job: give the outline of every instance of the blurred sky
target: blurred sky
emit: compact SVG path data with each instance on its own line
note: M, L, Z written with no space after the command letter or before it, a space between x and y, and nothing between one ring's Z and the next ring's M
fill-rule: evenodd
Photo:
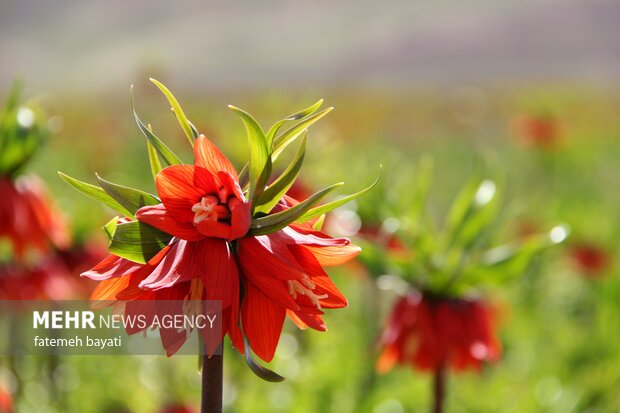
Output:
M126 85L151 74L174 79L174 84L197 89L294 88L339 86L348 87L413 87L470 83L559 82L613 84L620 78L620 2L608 0L472 0L450 1L392 0L322 0L200 1L184 0L155 2L151 0L0 0L0 89L5 89L16 76L25 80L30 89L50 91L93 91L121 85L124 94Z

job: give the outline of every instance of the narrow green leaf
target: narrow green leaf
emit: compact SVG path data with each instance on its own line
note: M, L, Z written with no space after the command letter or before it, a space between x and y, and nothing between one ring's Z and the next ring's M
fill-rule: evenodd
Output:
M154 179L155 179L158 173L163 169L157 153L157 151L154 146L149 142L151 141L147 141L147 148L151 170Z
M116 216L106 223L102 228L104 231L109 242L113 239L116 228L119 223L119 218L120 217Z
M254 209L255 212L268 214L294 183L302 166L305 155L306 137L304 136L301 144L296 155L285 170L263 193L256 203L257 205Z
M131 107L133 112L134 118L139 128L144 135L147 139L154 147L167 165L182 164L181 160L152 132L149 129L141 120L138 115L135 109L134 99L133 94L133 84L130 89Z
M227 106L240 116L246 128L248 139L250 156L248 172L250 181L249 185L249 198L252 199L257 188L261 188L261 192L269 178L265 172L271 168L271 162L269 158L270 154L265 135L263 131L255 119L248 113L234 106Z
M329 186L314 194L302 202L284 211L258 218L252 219L250 232L255 235L262 235L271 233L281 229L300 219L310 208L331 192L342 185L344 184L342 182Z
M417 175L416 184L414 188L412 201L411 202L411 214L413 221L421 220L424 214L432 179L433 169L433 157L425 156L420 159L418 168L417 169Z
M276 160L285 148L302 134L307 129L316 122L333 110L333 107L329 107L295 125L273 140L273 152L271 155L272 163Z
M375 187L379 181L381 177L381 172L372 184L365 188L353 194L344 197L339 199L313 208L308 211L297 220L299 222L304 222L324 214L349 202L365 194Z
M326 216L324 213L323 215L321 215L313 225L313 228L318 231L322 231L323 226L325 222Z
M319 101L312 105L293 114L289 115L283 119L275 123L269 130L266 135L267 139L268 145L272 144L275 137L280 128L286 123L288 122L301 120L312 114L318 110L323 103L323 99L320 99Z
M281 382L285 380L285 378L261 365L256 362L253 358L251 352L251 347L247 337L244 336L244 357L247 364L251 371L260 378L266 381L271 382Z
M109 195L101 188L78 180L58 171L58 175L68 184L83 194L97 201L102 203L126 216L131 217L133 216L133 214Z
M153 195L140 190L112 183L104 179L97 175L99 183L106 193L116 200L120 204L133 214L135 214L137 210L146 205L156 205L162 202L158 198Z
M148 79L158 87L168 100L171 106L180 125L192 146L194 145L194 140L198 137L197 130L195 135L194 133L195 129L194 127L193 129L190 123L177 100L169 90L161 83L153 78Z
M109 252L134 262L140 263L144 264L168 244L172 238L172 236L140 221L133 221L117 225L108 248Z

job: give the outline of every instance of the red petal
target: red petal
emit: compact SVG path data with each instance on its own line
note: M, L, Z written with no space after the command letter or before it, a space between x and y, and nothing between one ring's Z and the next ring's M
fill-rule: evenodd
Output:
M246 237L238 240L237 254L240 258L241 263L245 274L249 276L261 276L286 280L299 279L305 275L303 271L296 262L295 258L286 245L277 235L278 233L252 237Z
M207 170L203 168L190 165L173 165L164 169L157 175L156 182L158 193L164 205L169 212L177 221L191 223L193 222L194 214L191 209L193 205L200 201L203 196L217 193L217 186L213 174Z
M237 172L231 163L219 150L211 141L201 134L195 141L194 146L194 154L195 158L194 163L197 166L207 169L214 175L221 171L229 172L235 180L238 180Z
M146 206L139 209L136 214L136 218L140 221L150 225L178 238L190 241L195 241L204 238L204 235L199 232L193 225L192 223L184 222L180 222L173 218L171 214L162 203L154 206Z
M231 211L231 223L230 240L234 240L242 237L246 235L250 227L251 219L251 203L243 203L232 206Z
M186 281L197 276L180 270L184 260L189 260L190 258L187 253L189 242L182 240L175 242L166 255L150 274L149 276L140 283L139 287L148 290L157 290L170 287L180 282Z
M141 269L144 265L130 261L114 255L108 255L106 258L89 270L82 273L81 276L88 278L92 280L99 281L122 276L127 276Z
M346 245L348 246L326 247L314 247L310 246L306 247L315 257L322 266L335 266L343 264L354 258L361 252L361 248L355 245Z
M203 237L211 237L224 239L229 240L231 239L231 226L227 224L220 222L204 220L199 222L196 228Z
M318 331L327 331L327 328L320 314L310 314L302 312L295 312L296 316L303 322L308 326Z
M293 321L293 323L297 325L297 327L303 330L307 329L308 325L296 315L296 313L291 310L287 309L286 313L289 318Z
M129 284L130 277L120 277L116 278L111 278L100 282L92 293L90 297L90 301L112 301L116 300L116 295L127 287ZM96 306L95 302L92 304Z
M242 305L242 320L243 330L250 343L252 350L262 359L267 362L272 360L279 340L286 312L284 307L270 300L260 291L250 283L247 283L244 297Z
M292 225L283 229L282 232L294 240L294 243L302 245L321 247L338 246L345 246L350 244L350 240L346 238L333 238L319 231L314 230L310 227L307 227L303 225Z
M205 238L204 240L193 243L189 243L185 259L182 264L181 271L185 279L200 277L204 284L207 300L218 300L222 301L222 309L225 309L234 303L238 303L239 289L237 265L229 245L225 240L210 238Z
M305 247L297 246L289 246L297 261L302 267L306 274L310 276L311 280L317 287L312 291L319 296L327 294L328 298L319 300L322 307L327 308L342 308L348 305L346 298L342 294L328 276L312 253L308 251Z

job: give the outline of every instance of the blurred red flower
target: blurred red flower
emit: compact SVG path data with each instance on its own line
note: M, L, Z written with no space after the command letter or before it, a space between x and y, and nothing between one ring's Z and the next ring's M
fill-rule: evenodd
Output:
M54 209L52 203L45 194L43 183L36 176L22 176L14 182L5 177L0 177L0 223L0 238L7 237L12 245L14 255L18 260L24 258L25 253L31 249L44 253L48 251L50 246L54 246L58 248L66 248L69 244L69 236L64 219L60 213Z
M396 302L380 341L382 352L376 366L379 372L386 372L396 364L409 365L424 371L435 371L444 367L450 367L457 371L471 368L479 371L483 362L498 360L501 352L500 344L495 335L493 323L493 315L489 306L478 300L431 297L417 291L413 291Z
M221 300L224 320L222 334L228 333L235 347L242 352L244 344L239 322L255 353L267 362L273 358L286 313L299 326L325 330L321 308L346 307L346 301L321 267L343 263L359 253L359 249L346 239L334 239L313 229L309 224L291 225L269 235L247 236L251 219L251 205L245 199L239 186L237 173L227 158L202 134L196 139L194 149L195 165L172 165L157 174L156 183L162 204L140 208L136 215L137 219L175 236L171 243L145 265L137 264L111 255L83 276L102 281L92 295L92 300L182 300L186 299ZM173 354L185 340L185 334L170 332L174 337L161 337L168 354ZM271 213L289 208L298 201L285 196ZM240 282L243 282L243 301L240 306Z
M375 244L384 247L388 252L398 254L406 254L408 250L407 246L402 241L394 232L388 232L384 230L382 224L372 223L374 224L366 224L362 225L357 235Z
M0 300L61 300L80 299L87 296L93 288L80 281L74 268L70 267L60 252L55 252L46 255L35 263L19 264L14 262L0 264ZM86 256L81 258L81 263L75 265L82 268L96 264L95 258ZM74 254L79 254L74 249Z
M579 270L588 275L593 276L598 275L606 269L609 263L609 256L605 250L597 246L586 243L579 243L572 246L570 250L570 254L574 262Z
M526 147L536 148L546 150L553 150L557 148L561 140L560 126L558 122L554 117L541 115L521 115L513 119L511 126L513 132L519 143Z
M0 388L0 413L13 413L14 411L13 406L13 402L11 394L2 388Z
M159 413L196 413L197 411L189 406L180 404L171 404L164 407L164 408L159 411Z

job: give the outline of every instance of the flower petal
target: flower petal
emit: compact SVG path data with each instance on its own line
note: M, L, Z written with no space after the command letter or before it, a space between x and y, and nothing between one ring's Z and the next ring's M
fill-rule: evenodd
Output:
M202 239L205 235L201 234L193 225L192 223L177 221L162 203L154 206L146 206L139 209L136 213L136 218L140 221L150 225L158 229L183 240L194 241Z
M231 226L227 224L220 222L204 220L199 222L196 228L203 237L209 237L218 238L226 240L231 240Z
M115 278L110 278L99 283L90 296L90 302L103 301L115 301L117 294L126 288L129 284L130 277L119 277ZM90 303L96 308L106 307L107 305L103 303L99 304L95 303Z
M246 235L250 227L251 221L251 204L246 202L231 206L231 223L230 240L234 240L242 237Z
M189 243L183 240L179 240L174 243L165 256L148 276L140 283L139 287L143 289L152 290L159 290L163 288L168 288L180 282L187 281L198 276L186 272L180 271L183 262L190 259L187 253Z
M278 233L252 237L246 237L238 240L237 254L240 259L240 263L245 274L251 277L256 275L266 277L287 280L300 279L305 275L302 268L297 263L295 258L286 245L277 235Z
M315 257L322 266L335 266L343 264L349 261L355 257L361 252L361 248L355 245L346 245L348 246L326 247L312 247L310 246L306 247Z
M226 241L220 239L210 238L205 238L204 240L193 243L188 243L188 247L185 253L185 258L180 266L180 270L184 279L196 278L200 277L203 282L206 293L206 300L222 300L222 310L236 303L238 304L239 291L238 272L236 262L229 245Z
M194 157L195 155L194 164L197 166L207 169L214 175L221 171L229 172L235 180L238 180L237 172L231 163L219 150L211 141L201 134L194 142Z
M279 340L286 312L285 307L274 302L268 298L251 283L247 283L244 297L242 305L242 320L243 330L250 343L252 350L262 359L267 362L272 360Z
M101 281L112 278L131 275L133 273L141 269L144 265L130 261L115 255L108 255L106 258L89 270L82 273L81 276L96 281Z
M162 170L156 177L156 184L159 195L166 209L176 221L191 223L193 222L194 214L191 209L193 205L200 201L203 196L217 193L217 185L213 174L206 169L189 165L172 165Z
M297 261L316 286L312 291L318 296L327 295L327 298L318 300L322 307L327 308L342 308L347 306L348 304L346 299L327 275L314 255L304 247L300 246L289 246Z

